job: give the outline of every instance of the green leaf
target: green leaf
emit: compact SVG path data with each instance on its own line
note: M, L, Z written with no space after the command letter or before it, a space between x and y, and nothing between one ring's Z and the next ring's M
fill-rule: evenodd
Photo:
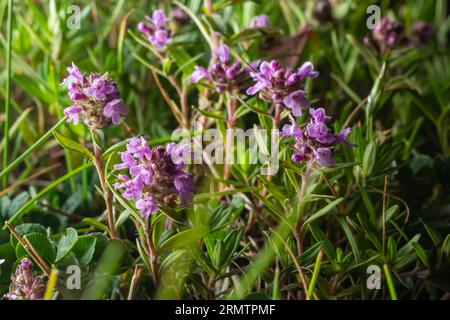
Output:
M361 259L361 251L360 251L358 243L355 238L351 230L349 225L347 223L344 218L339 218L339 223L341 227L346 235L353 252L355 259L356 263L360 263Z
M93 257L95 250L97 239L96 237L88 235L84 235L86 236L79 236L78 240L74 246L73 245L72 251L76 256L81 265L86 265L90 263Z
M41 256L50 264L54 263L56 255L56 250L54 245L47 237L47 236L41 233L31 233L23 237L29 240L32 245ZM17 258L19 260L24 257L29 255L27 252L22 245L23 244L18 243L15 249Z
M342 202L344 198L341 197L333 201L326 206L315 213L308 218L304 223L302 227L303 228L305 227L310 223L314 221L328 213L340 203Z
M168 248L173 248L171 249L180 248L192 242L202 239L210 230L208 226L203 225L196 228L183 231L176 234L165 241L161 244L160 249L162 250Z
M425 250L423 248L418 242L413 242L412 244L419 258L425 266L429 269L430 267L430 263Z
M53 131L53 133L58 142L62 147L74 152L81 154L87 157L92 160L94 160L94 155L82 145L68 138L63 136L55 131Z
M442 246L442 251L446 254L448 255L450 252L450 235L449 233L446 237Z
M57 253L56 258L56 262L58 262L62 260L71 250L76 243L78 239L78 235L77 231L73 228L68 228L66 231L66 235L61 237L60 241L59 241Z
M92 218L84 218L82 221L98 229L106 232L109 233L109 228L105 225Z
M10 217L17 211L29 200L30 196L28 192L21 192L20 194L15 197L7 211L7 216Z
M32 233L40 233L45 235L47 234L46 229L42 225L34 223L25 223L15 227L15 229L19 234L23 236ZM11 234L10 239L11 244L13 248L17 248L16 247L18 243L18 240Z

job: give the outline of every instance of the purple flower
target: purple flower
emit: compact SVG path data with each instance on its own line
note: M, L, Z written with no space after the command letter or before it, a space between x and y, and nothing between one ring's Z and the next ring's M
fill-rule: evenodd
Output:
M292 114L297 117L301 116L302 112L302 109L309 106L309 102L306 98L306 93L302 90L298 90L293 92L284 98L283 101L284 105L292 110Z
M270 20L268 16L264 14L261 15L257 16L256 15L253 19L251 25L252 28L255 28L268 27L272 25Z
M369 36L365 37L364 42L368 45L377 49L383 55L388 49L393 48L400 43L403 36L403 27L396 24L396 22L386 17L382 19Z
M205 79L211 80L212 77L209 71L203 67L199 66L196 66L195 69L194 73L191 76L191 81L195 83L197 83L202 79L207 78Z
M82 107L78 106L72 106L65 109L64 108L64 113L68 118L67 122L73 122L74 125L77 125L79 121L79 116L82 109Z
M35 275L32 268L34 264L27 258L23 258L17 268L15 272L11 277L11 284L8 293L4 296L9 300L40 300L43 298L46 286L44 279L44 276L39 276Z
M128 200L135 200L135 206L140 212L142 216L146 218L157 211L159 205L162 204L172 207L176 207L180 204L186 205L192 199L194 191L194 186L192 175L185 171L184 156L190 150L189 145L181 145L169 144L166 148L162 147L151 149L148 145L147 141L142 137L132 137L128 142L125 152L119 152L123 162L114 166L117 170L128 170L127 174L118 174L118 180L113 186L117 189L123 189L123 196Z
M302 109L308 107L309 103L301 85L302 80L309 77L314 78L318 76L318 72L314 71L314 67L311 62L306 62L296 71L292 69L283 69L278 61L273 60L269 62L264 61L260 63L258 68L253 63L254 71L250 73L255 83L253 86L247 89L247 95L253 95L258 93L261 99L272 102L275 106L288 108L292 110L293 115L297 117L301 115Z
M158 48L164 47L166 45L171 42L170 34L169 31L165 30L156 30L153 35L151 35L148 37L149 41L153 44Z
M68 84L70 100L75 104L63 110L65 114L68 118L67 122L73 122L74 125L78 124L80 119L87 125L92 128L101 128L108 124L110 119L115 124L120 124L120 115L128 115L128 109L120 98L120 93L115 82L108 78L107 74L101 75L96 73L92 73L87 77L83 75L75 64L68 68L69 76L64 79L63 84Z
M312 63L308 61L309 62L305 62L298 70L298 73L297 73L302 79L305 78L314 78L318 77L319 73L316 71L314 71L314 67Z
M136 201L136 207L139 211L140 209L140 213L144 218L148 218L150 215L155 213L158 209L156 202L154 197L150 195L146 195L145 197Z
M228 46L224 45L220 45L214 52L214 55L223 63L228 63L230 60L230 49Z
M118 99L115 99L110 101L105 105L104 112L103 112L106 117L111 118L113 123L115 124L119 124L120 123L121 115L125 115L124 116L128 115L129 109L123 104L122 100Z
M143 22L139 23L137 29L146 36L149 42L159 49L164 47L172 41L171 34L171 30L166 27L166 23L170 21L162 10L156 10L151 17L147 16L145 17L150 23L150 24Z
M413 33L417 40L418 44L422 44L426 42L428 40L433 37L434 33L433 29L430 24L429 24L425 21L419 21L417 22L416 22L413 29Z
M206 79L215 86L217 92L225 92L223 91L231 92L238 91L245 86L248 78L249 72L246 68L242 68L240 61L231 62L230 48L225 45L220 45L213 53L215 61L209 70L200 66L196 66L195 70L191 76L191 82L198 83L201 79Z
M291 123L284 126L280 135L285 136L293 137L295 141L293 147L294 153L291 159L296 162L307 162L310 164L318 163L316 164L330 167L335 164L334 155L334 148L339 143L343 143L349 147L353 147L357 146L348 141L347 137L351 132L350 128L346 128L336 135L332 133L330 128L325 123L332 118L327 116L323 108L314 109L310 107L309 112L311 116L310 122L302 130L291 116Z

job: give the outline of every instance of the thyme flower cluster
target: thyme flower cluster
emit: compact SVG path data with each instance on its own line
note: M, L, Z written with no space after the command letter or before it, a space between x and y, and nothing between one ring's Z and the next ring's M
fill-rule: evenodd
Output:
M46 287L43 275L39 276L34 274L32 269L33 263L27 258L23 258L20 263L16 269L15 273L11 277L11 282L9 292L4 296L9 300L39 300L43 298Z
M113 185L117 189L123 189L123 195L125 199L130 200L134 199L136 207L140 212L143 217L147 218L158 210L158 205L163 204L173 208L177 207L180 203L185 204L193 198L194 186L192 175L185 171L185 165L183 158L189 147L188 145L178 145L171 143L165 148L161 146L153 149L149 147L147 141L142 137L134 137L129 139L126 147L126 151L119 153L123 162L114 166L119 170L128 170L127 174L118 174L119 181Z
M296 162L306 162L311 165L315 163L325 166L330 167L335 164L334 155L334 149L337 144L343 143L349 147L355 147L355 145L349 142L347 138L351 131L349 128L345 128L337 134L333 134L327 124L331 117L326 115L324 108L315 109L310 107L309 112L311 117L310 121L305 128L300 128L294 119L291 116L291 123L284 126L280 135L283 136L293 137L296 141L293 147L294 153L291 159Z
M255 68L259 63L259 68L250 73L255 83L253 86L247 89L247 95L254 95L259 92L259 97L263 100L269 101L278 107L283 107L291 109L293 115L297 117L301 116L302 109L309 106L309 104L302 86L302 81L307 78L315 78L320 74L314 68L313 64L309 62L304 63L297 71L289 68L284 69L278 61L273 60L269 62L265 61L254 64Z
M225 45L220 45L213 53L215 61L209 70L201 66L196 66L195 70L191 77L191 82L198 83L201 79L206 79L214 85L217 92L232 92L241 90L245 85L249 76L249 72L247 68L243 68L239 61L231 62L230 48Z
M154 45L157 49L164 47L172 41L171 30L165 25L170 21L162 10L156 10L151 17L146 15L145 18L151 23L142 22L138 24L138 30L145 35L150 43Z
M76 125L81 120L88 126L92 128L101 128L108 124L110 120L115 124L119 124L121 117L128 114L128 109L120 98L120 94L116 82L110 79L107 74L101 75L97 73L91 73L87 78L74 63L72 66L68 67L69 76L63 80L63 84L68 84L69 90L69 95L73 105L65 109L64 113L68 118L68 122L72 122Z

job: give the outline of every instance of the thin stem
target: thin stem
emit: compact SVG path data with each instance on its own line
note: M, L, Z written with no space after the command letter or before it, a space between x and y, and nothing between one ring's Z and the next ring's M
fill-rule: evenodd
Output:
M112 195L107 185L104 166L102 158L102 152L101 148L97 144L95 140L94 133L92 132L92 136L94 152L94 164L98 173L99 178L101 186L103 192L106 205L108 217L108 222L110 233L111 239L118 239L119 237L116 229L114 213L112 202Z
M23 247L28 254L45 274L49 276L51 272L50 268L45 261L33 246L28 240L26 237L22 237L22 235L18 232L15 229L9 222L5 222L5 224L11 233L18 241Z
M229 161L234 158L233 139L234 134L233 130L235 126L235 114L237 106L237 98L230 94L227 97L227 120L226 143L226 155L227 155L225 164L224 173L224 180L228 180L231 174L231 167L232 161ZM227 156L231 153L231 157Z
M5 111L4 132L3 130L4 138L3 163L2 167L4 171L8 164L8 160L9 128L10 112L11 96L11 79L12 75L11 64L12 42L12 12L13 2L12 0L8 0L8 18L7 23L8 27L7 40L6 65L6 72L5 99ZM2 182L4 190L7 187L8 179L8 172L6 172L3 177Z
M171 76L167 78L177 92L179 96L180 100L182 116L182 124L183 128L188 128L189 124L189 111L187 97L186 91L182 88L175 76Z
M153 230L151 222L151 218L149 216L146 228L147 243L150 257L150 265L152 270L152 277L155 288L159 286L159 281L158 260L158 253L154 245L152 236L152 232Z
M302 254L303 250L302 236L301 229L303 220L305 203L305 198L308 186L312 171L311 167L308 164L306 170L303 175L301 187L298 200L299 202L296 227L294 236L296 240L297 246L297 251L299 257Z

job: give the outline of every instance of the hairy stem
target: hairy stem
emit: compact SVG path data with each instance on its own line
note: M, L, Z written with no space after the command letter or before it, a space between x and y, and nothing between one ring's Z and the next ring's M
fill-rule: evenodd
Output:
M110 232L111 239L120 239L115 225L115 220L112 202L112 195L107 185L104 166L102 158L102 151L95 141L94 134L92 134L93 141L94 155L94 164L97 170L106 205L108 218L108 224Z
M230 179L231 171L232 159L234 158L233 139L234 134L233 130L235 126L235 114L237 106L237 100L234 96L230 94L227 100L227 120L226 143L226 158L224 172L224 180ZM232 155L229 158L228 155Z
M158 260L158 254L153 242L152 234L153 230L151 222L151 218L149 216L148 221L146 227L146 231L148 250L149 250L150 262L151 269L153 282L155 287L159 287L159 281Z
M299 204L298 207L297 220L295 229L295 233L294 235L296 240L297 246L297 253L299 257L302 254L303 250L302 234L301 230L303 221L305 202L305 197L312 171L311 167L308 164L306 170L303 175L301 187L298 200Z

